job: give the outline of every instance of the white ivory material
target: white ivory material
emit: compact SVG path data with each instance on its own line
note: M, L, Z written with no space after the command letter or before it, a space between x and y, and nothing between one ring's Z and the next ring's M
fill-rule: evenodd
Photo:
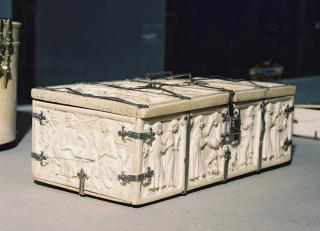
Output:
M16 139L16 114L17 92L17 64L18 60L19 36L19 31L21 24L17 22L13 22L13 53L11 56L10 68L11 70L11 75L7 83L6 79L0 74L0 145L6 144L11 142Z
M305 106L296 107L294 114L294 127L293 134L299 136L307 137L316 139L320 139L320 114L319 105L315 105L313 106L309 105L305 105Z
M261 169L291 161L291 145L284 148L286 141L292 140L292 113L286 113L286 108L293 106L294 87L269 83L233 82L221 80L207 80L209 86L225 88L222 90L190 85L183 87L167 87L173 91L182 95L191 97L191 100L181 100L160 91L155 95L151 88L143 91L121 90L131 102L148 103L150 107L141 109L121 103L103 99L89 98L87 94L120 97L119 89L104 87L94 84L81 84L66 86L80 92L85 93L87 97L67 93L65 86L60 86L62 92L43 89L33 89L34 102L32 112L45 116L43 120L33 119L33 153L38 154L42 153L46 158L41 161L34 157L32 161L33 176L37 180L49 184L78 191L81 185L78 176L82 168L86 176L84 182L84 193L103 198L136 205L150 202L175 195L217 182L259 170L259 160L261 155ZM228 94L224 89L236 90L234 98L247 98L252 92L254 100L249 102L243 101L233 103L234 113L240 115L239 139L226 143L223 138L229 130L230 124L224 119L229 109L225 101L217 102ZM139 133L154 132L153 138L137 139L126 136L122 137L119 133L122 129ZM140 180L124 181L118 176L148 173L148 167L153 171L153 176ZM179 108L179 102L189 103L178 109L171 108L168 113L162 111L159 116L150 117L149 115L167 107L171 101ZM50 102L59 94L69 98L69 106ZM172 84L184 84L184 80L156 80ZM215 106L208 107L208 101L213 99ZM117 85L127 85L129 81L117 82ZM189 125L187 118L190 112L193 115ZM198 97L202 98L197 105L193 100ZM105 101L108 107L103 107L99 100ZM87 103L78 108L82 99ZM225 157L226 153L230 154L227 163ZM130 115L120 115L127 110ZM142 83L133 83L134 87ZM284 89L290 89L285 94ZM117 114L113 112L120 108ZM273 95L269 100L268 95Z

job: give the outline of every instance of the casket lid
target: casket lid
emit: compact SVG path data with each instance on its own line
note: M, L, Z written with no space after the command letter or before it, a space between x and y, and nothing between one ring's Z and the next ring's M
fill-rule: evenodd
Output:
M79 107L119 114L134 117L143 118L147 118L176 113L204 108L228 104L230 96L233 103L294 95L296 88L293 86L277 83L249 81L236 81L198 77L194 77L191 79L179 79L172 77L167 77L154 80L142 79L88 83L80 83L68 85L64 85L42 88L36 88L32 90L32 95L33 99L49 102Z

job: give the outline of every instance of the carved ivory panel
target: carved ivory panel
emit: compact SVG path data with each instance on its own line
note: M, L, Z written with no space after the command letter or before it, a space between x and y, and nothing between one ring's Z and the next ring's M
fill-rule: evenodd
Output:
M132 190L132 183L122 184L118 179L118 175L123 171L129 174L133 171L134 140L126 138L125 142L118 134L119 127L124 126L129 129L133 129L134 125L132 119L118 116L116 121L115 116L111 116L106 113L97 113L88 110L39 102L34 102L33 109L33 113L38 113L43 115L43 119L39 121L33 118L33 154L38 156L42 154L43 158L33 158L32 163L33 176L37 180L56 184L63 187L65 186L78 191L80 181L79 179L82 168L85 175L85 193L110 197L126 202L130 201Z
M226 180L233 177L257 170L258 161L261 124L261 117L260 102L253 104L235 105L235 113L238 113L240 118L238 134L236 134L238 139L233 141L227 142L223 139L228 132L228 125L225 116L227 112L227 108L202 112L194 114L190 136L189 153L188 189L192 189L213 183Z

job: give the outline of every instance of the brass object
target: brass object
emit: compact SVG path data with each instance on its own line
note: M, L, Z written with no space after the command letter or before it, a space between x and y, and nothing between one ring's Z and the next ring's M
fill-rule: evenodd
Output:
M0 78L4 77L4 86L3 84L4 89L6 89L9 81L11 78L11 70L10 66L11 62L11 57L13 53L13 45L12 26L12 22L9 18L5 20L1 20L0 27L1 32L0 33L0 54L1 52L0 59L1 63L0 74Z

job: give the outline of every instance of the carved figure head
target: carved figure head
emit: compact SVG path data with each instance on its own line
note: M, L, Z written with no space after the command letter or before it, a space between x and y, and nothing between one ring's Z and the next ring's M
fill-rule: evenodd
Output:
M281 103L279 102L277 102L274 107L275 116L276 114L277 116L281 114L282 112Z
M156 123L152 126L153 133L154 131L155 135L160 135L163 133L162 124L160 122L158 122Z
M219 118L219 113L218 112L214 112L211 116L213 123L214 126L217 126L219 124L220 116Z
M253 117L254 115L254 106L249 106L247 109L247 116L249 117Z
M102 119L101 118L100 124L100 128L102 133L108 133L109 131L108 125L106 120Z
M273 105L270 103L269 102L266 106L266 112L271 115L273 114Z
M202 129L203 128L205 127L204 117L202 115L198 115L195 119L195 126L196 126Z
M54 126L54 127L58 125L60 120L60 117L58 113L59 112L53 111L48 114L49 118L50 121L52 126Z
M178 120L175 119L173 120L169 123L169 128L168 128L171 132L176 133L179 129L179 124Z
M65 121L66 127L74 128L75 126L76 120L77 120L73 113L67 113L65 116Z

